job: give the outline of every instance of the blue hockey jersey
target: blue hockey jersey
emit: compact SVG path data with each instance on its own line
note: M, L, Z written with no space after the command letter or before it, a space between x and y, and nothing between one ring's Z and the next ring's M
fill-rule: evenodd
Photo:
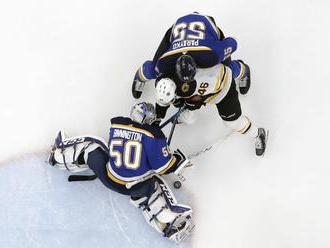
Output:
M147 61L140 67L134 78L140 81L145 81L156 78L159 73L169 73L174 70L175 62L180 55L184 53L189 53L195 60L198 67L203 68L211 67L221 62L230 56L237 48L237 43L235 39L231 38L224 38L222 33L216 25L214 21L209 16L194 13L181 17L180 17L166 34L152 61Z
M161 174L165 173L169 169L175 164L176 158L171 154L167 145L166 138L162 131L158 127L154 127L149 125L141 125L133 121L129 118L121 117L116 117L111 120L112 125L110 129L109 140L109 162L107 166L107 172L112 181L124 185L128 182L134 181L146 176L154 172Z
M224 59L224 55L220 50L225 48L224 45L229 42L223 42L224 36L223 38L219 29L214 22L209 16L203 15L197 13L193 13L182 17L178 19L172 28L170 39L171 46L169 47L168 51L163 54L160 58L163 58L172 54L185 52L190 51L212 51L212 50L220 56L221 56L220 61ZM236 42L231 38L227 38L232 40L232 47L231 52L236 49Z

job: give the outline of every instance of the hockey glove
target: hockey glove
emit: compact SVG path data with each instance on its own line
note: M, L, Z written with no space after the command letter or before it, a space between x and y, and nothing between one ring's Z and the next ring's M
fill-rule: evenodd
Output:
M186 158L186 156L180 151L182 150L177 149L173 154L177 160L176 164L175 165L175 170L174 168L173 173L177 175L181 173L182 170L186 167L192 166L192 164L190 160Z

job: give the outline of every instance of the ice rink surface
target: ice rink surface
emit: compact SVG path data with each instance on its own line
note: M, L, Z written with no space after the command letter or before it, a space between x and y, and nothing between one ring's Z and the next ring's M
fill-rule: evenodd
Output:
M164 1L44 0L14 0L0 2L0 115L1 119L0 168L0 247L175 247L172 243L162 238L145 223L140 212L129 204L126 198L107 190L97 181L92 182L70 183L66 181L67 173L45 166L46 154L22 155L48 149L59 129L64 129L69 135L88 134L97 135L107 139L110 117L127 114L133 101L130 90L135 71L142 62L152 57L165 32L179 16L195 11L211 15L226 35L236 37L239 47L233 58L242 59L251 66L252 84L249 94L241 100L244 113L257 124L267 127L271 131L266 156L258 159L254 154L252 141L235 134L225 138L229 132L222 124L214 107L206 107L196 113L197 122L190 126L181 126L176 129L172 148L179 147L188 154L196 151L220 139L221 145L193 160L196 166L186 173L187 180L182 189L173 191L183 203L189 203L194 208L195 233L182 247L205 248L279 248L330 248L328 235L330 228L329 200L330 174L328 150L330 137L328 129L330 119L329 78L330 35L328 26L330 3L324 0L234 1ZM152 99L152 82L148 87L142 99Z

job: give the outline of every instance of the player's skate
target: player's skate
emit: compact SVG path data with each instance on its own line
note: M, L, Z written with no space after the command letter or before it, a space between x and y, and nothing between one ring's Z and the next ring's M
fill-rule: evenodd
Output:
M250 88L251 81L250 70L249 66L242 61L243 60L238 60L241 64L241 75L235 80L237 83L239 87L239 90L240 94L244 95L247 94Z
M176 219L170 224L168 224L164 230L164 236L169 238L169 239L174 241L177 243L179 243L186 239L191 234L194 229L195 225L191 222L191 215L186 216L180 215L179 215L177 219Z
M65 136L63 132L64 131L59 131L59 132L56 138L55 139L54 145L51 148L51 152L48 159L48 163L53 166L57 163L55 159L55 153L56 149L60 148L60 144L61 144Z
M145 82L137 81L139 80L134 80L132 86L132 94L135 99L139 99L141 97L145 84Z
M256 155L258 156L262 156L264 153L266 148L267 134L264 128L258 128L258 136L256 138L255 143Z
M138 208L142 208L144 217L149 224L155 229L166 237L178 243L188 237L194 228L194 226L191 220L192 209L188 206L177 204L176 200L172 192L163 179L158 176L154 176L153 178L149 180L149 187L152 187L152 192L146 195L131 199L132 204Z

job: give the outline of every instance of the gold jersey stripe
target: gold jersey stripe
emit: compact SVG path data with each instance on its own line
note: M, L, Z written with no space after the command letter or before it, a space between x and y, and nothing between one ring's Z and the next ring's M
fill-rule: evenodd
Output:
M239 62L241 66L240 75L239 73L238 79L240 79L241 80L244 75L245 71L245 65L243 63Z
M107 174L110 179L115 182L122 185L125 185L129 182L126 182L117 178L113 175L111 173L109 169L107 169Z
M239 133L243 134L250 128L251 124L251 122L248 117L244 116L247 120L248 121L247 125L238 131Z
M222 89L227 85L229 80L228 79L229 75L225 70L225 76L224 81L223 79L221 83L220 81L220 86L219 91L215 92L217 93L213 95L206 100L207 103L209 103L213 100L220 94ZM219 82L221 77L219 74Z
M139 69L139 76L142 80L143 81L147 81L148 80L143 73L143 67L142 65Z
M174 155L172 159L172 160L168 166L159 173L159 174L163 174L167 171L174 165L176 161L176 157Z
M215 87L214 92L216 92L220 91L223 87L221 89L221 86L223 82L223 77L225 72L225 68L226 67L222 66L220 68L220 73L217 78L217 81Z
M121 128L133 131L141 132L145 134L150 137L154 138L154 135L150 132L140 128L132 127L134 126L129 126L121 124L112 124L112 127L117 128Z
M213 50L207 47L201 46L199 47L188 47L175 50L168 52L162 55L160 58L161 59L174 54L186 52L191 51L211 51Z

